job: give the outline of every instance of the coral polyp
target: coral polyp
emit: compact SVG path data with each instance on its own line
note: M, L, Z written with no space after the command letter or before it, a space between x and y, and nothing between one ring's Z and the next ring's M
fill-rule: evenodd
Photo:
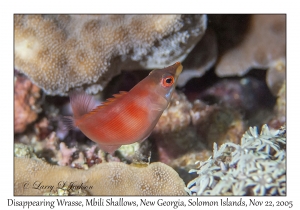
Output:
M279 130L269 130L268 125L263 125L260 135L255 127L250 127L243 136L240 145L232 143L226 143L218 148L215 142L213 154L207 161L201 162L199 168L190 170L190 174L196 172L199 176L189 182L186 189L190 195L285 195L286 175L286 154L285 150L286 138L286 130L284 126Z

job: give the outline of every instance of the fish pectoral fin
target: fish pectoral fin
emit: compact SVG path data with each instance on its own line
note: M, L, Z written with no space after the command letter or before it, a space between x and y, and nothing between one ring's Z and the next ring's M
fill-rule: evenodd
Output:
M162 109L161 106L154 104L151 105L151 110L154 110L160 112L164 110Z
M100 149L108 153L112 154L122 145L103 145L99 144Z
M73 113L75 119L80 117L88 113L96 106L96 102L93 98L93 96L89 95L83 91L73 91L69 93L70 99L70 101Z
M140 143L141 143L147 139L150 135L152 132L152 130L146 137L138 141Z
M76 127L75 122L73 117L69 116L63 116L61 119L63 123L63 130L67 131L69 130L76 129Z

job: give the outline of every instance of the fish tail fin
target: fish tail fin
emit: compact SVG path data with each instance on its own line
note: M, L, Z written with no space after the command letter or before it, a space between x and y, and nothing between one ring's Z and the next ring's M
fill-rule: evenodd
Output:
M70 100L70 102L73 112L74 119L78 119L79 118L85 114L89 112L95 107L96 103L92 96L90 95L89 95L83 91L77 92L79 91L73 91L69 94Z
M64 125L63 130L71 130L76 128L75 122L73 117L71 116L64 116L62 117L63 127Z

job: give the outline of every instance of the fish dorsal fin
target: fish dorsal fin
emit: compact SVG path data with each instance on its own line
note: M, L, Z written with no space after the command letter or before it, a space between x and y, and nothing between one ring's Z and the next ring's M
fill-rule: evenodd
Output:
M98 110L103 108L103 107L107 106L113 102L117 99L118 99L127 94L129 92L125 91L121 91L117 94L114 94L112 98L109 98L98 106L92 110L87 114L91 114L98 111Z

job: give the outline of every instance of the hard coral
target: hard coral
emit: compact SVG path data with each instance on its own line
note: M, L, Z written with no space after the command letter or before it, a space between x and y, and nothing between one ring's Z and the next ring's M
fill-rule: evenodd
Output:
M284 81L281 88L278 93L277 98L276 106L274 108L275 115L273 117L270 121L270 127L277 129L284 125L285 125L286 121L286 82Z
M286 79L286 66L285 59L281 59L274 61L270 66L270 67L267 72L266 79L267 84L274 96L276 96Z
M164 67L177 61L182 61L204 34L206 27L206 15L200 15L81 15L15 15L14 27L15 31L15 67L27 75L47 93L64 95L72 88L84 86L87 92L97 92L103 89L112 77L120 73L121 69L134 69L142 66L146 68L157 68Z
M211 68L215 63L217 59L218 51L216 36L213 30L211 30L207 29L204 35L194 48L189 54L186 58L182 64L184 68L183 72L180 74L178 79L177 84L180 87L184 86L189 80L196 77L200 77L205 74L205 72Z
M30 80L23 76L21 76L17 74L15 78L14 101L14 133L21 133L26 130L27 125L33 122L37 119L38 113L41 111L39 106L37 102L40 97L40 88L33 84Z
M32 195L55 194L60 186L58 185L66 180L65 187L71 190L77 186L81 187L84 191L85 189L89 195L186 195L184 183L175 171L170 167L159 162L150 164L146 167L137 167L118 162L104 163L98 164L87 170L74 169L67 167L52 166L38 159L20 158L14 158L15 166L14 195Z
M286 173L286 169L285 165L286 161L286 154L285 150L286 138L286 130L284 127L277 131L269 130L268 126L264 125L260 134L259 135L256 127L250 127L248 131L242 136L241 144L225 143L219 149L215 142L213 154L207 161L201 162L199 169L192 169L189 173L197 172L198 176L187 185L187 191L192 195L279 195L285 195Z
M60 146L60 153L59 151L58 156L59 162L58 160L58 165L63 166L69 165L70 163L71 157L76 150L76 148L68 148L64 142L61 142L59 146Z
M216 66L216 72L218 76L228 76L237 75L241 76L245 74L252 68L268 68L275 61L279 59L285 58L286 43L285 41L286 32L285 34L286 26L286 15L252 15L250 18L250 25L245 35L242 40L238 45L234 47L223 54L219 60Z

